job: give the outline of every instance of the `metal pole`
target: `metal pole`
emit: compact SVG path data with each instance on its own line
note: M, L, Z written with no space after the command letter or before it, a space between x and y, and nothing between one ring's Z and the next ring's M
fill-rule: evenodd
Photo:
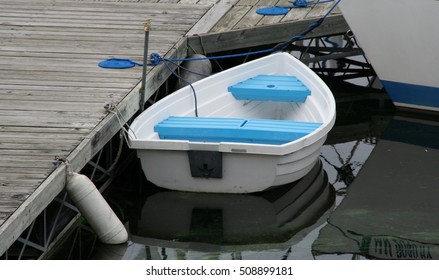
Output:
M145 100L145 88L147 69L148 54L149 34L151 22L151 19L147 19L144 24L144 31L145 35L144 44L143 68L142 75L142 81L141 87L139 92L140 96L140 100L139 105L140 112L143 112L144 108Z

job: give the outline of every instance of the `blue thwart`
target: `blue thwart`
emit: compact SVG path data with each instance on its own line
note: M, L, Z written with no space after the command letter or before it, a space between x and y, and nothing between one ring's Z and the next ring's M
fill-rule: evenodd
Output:
M271 75L259 75L228 87L228 89L236 99L241 100L273 101L286 102L305 102L307 97L312 93L307 86L302 83L297 77L293 76Z
M321 123L305 122L297 122L282 120L254 119L228 118L185 117L179 117L171 116L159 123L154 127L154 131L159 134L160 139L184 140L202 142L229 142L252 143L278 145L293 141L309 134L321 126Z

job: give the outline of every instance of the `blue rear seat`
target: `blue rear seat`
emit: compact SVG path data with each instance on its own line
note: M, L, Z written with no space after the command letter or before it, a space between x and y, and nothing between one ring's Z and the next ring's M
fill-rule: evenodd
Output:
M321 126L321 123L303 122L297 122L282 120L252 119L230 118L181 117L177 117L171 116L159 123L154 127L154 131L159 134L160 139L187 140L201 142L237 142L267 144L283 144L300 138L312 132L316 129Z
M311 91L298 79L294 76L270 75L259 75L228 87L228 89L236 99L241 100L275 101L292 102L305 102L307 96L311 94Z

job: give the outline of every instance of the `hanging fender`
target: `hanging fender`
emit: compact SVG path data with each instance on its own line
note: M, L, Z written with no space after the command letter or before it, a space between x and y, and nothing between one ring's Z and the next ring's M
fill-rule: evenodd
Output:
M70 197L81 213L88 222L97 235L101 242L107 244L119 244L127 242L128 238L128 234L124 226L91 180L87 176L76 173L72 173L68 175L66 189Z

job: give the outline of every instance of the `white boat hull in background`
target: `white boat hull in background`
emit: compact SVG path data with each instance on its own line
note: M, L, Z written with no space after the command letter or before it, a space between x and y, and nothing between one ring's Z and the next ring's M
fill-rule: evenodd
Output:
M439 111L439 79L437 75L439 71L439 57L437 53L439 49L439 38L437 34L437 18L439 14L439 1L435 0L342 0L339 5L343 15L359 42L360 46L376 72L393 102L398 107L404 107L424 110Z

